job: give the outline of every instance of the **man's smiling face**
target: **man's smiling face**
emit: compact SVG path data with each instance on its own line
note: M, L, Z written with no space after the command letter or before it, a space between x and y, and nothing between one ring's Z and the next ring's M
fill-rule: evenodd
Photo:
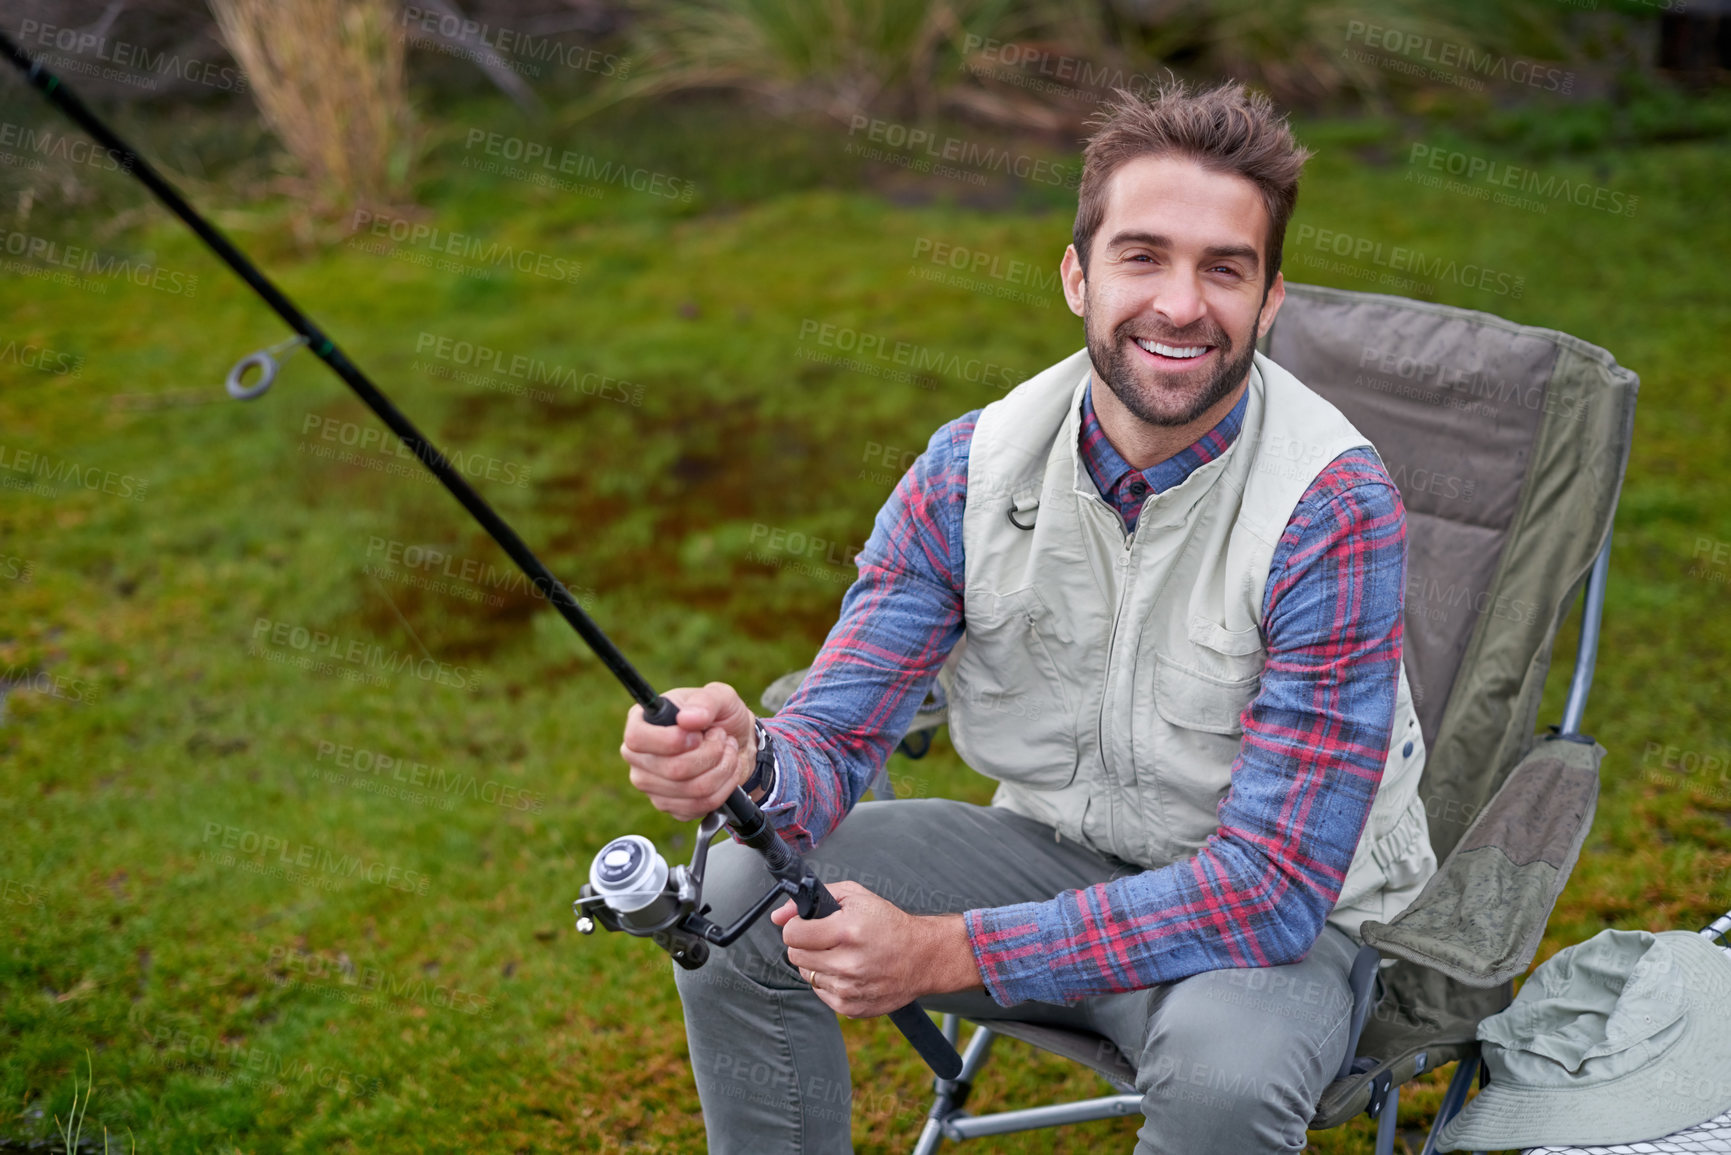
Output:
M1103 222L1093 238L1085 278L1073 247L1064 255L1064 286L1072 310L1083 316L1087 345L1096 373L1129 412L1153 426L1184 426L1202 417L1245 383L1259 330L1271 323L1285 292L1281 278L1264 291L1269 217L1255 185L1241 176L1209 170L1187 157L1169 155L1129 160L1111 176Z

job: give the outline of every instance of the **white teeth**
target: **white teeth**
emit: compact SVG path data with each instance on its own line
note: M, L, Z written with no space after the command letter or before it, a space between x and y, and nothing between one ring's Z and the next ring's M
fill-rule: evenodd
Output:
M1199 356L1207 351L1208 346L1180 347L1166 345L1156 342L1136 339L1138 344L1147 351L1159 354L1170 358L1187 359Z

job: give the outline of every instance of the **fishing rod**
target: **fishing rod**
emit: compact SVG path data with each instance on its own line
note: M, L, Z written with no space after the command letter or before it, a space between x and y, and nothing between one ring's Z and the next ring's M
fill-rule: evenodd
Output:
M702 820L691 865L669 869L649 841L633 834L609 842L597 855L577 903L578 929L588 934L597 922L605 928L653 939L688 970L704 965L710 945L728 946L784 895L794 899L800 918L822 918L842 909L808 865L789 847L742 788L736 787L720 809ZM110 152L124 171L136 178L284 320L297 337L242 359L227 377L226 389L236 400L254 400L273 384L279 367L276 355L306 345L384 422L498 543L640 705L646 722L660 726L674 726L679 706L657 693L521 538L414 425L302 311L135 150L94 113L75 93L1 31L0 50L46 100ZM742 842L762 855L776 885L727 928L709 921L700 893L708 841L726 824ZM961 1072L961 1057L916 1001L888 1015L939 1077L951 1080ZM249 368L259 368L260 378L249 387L243 380Z

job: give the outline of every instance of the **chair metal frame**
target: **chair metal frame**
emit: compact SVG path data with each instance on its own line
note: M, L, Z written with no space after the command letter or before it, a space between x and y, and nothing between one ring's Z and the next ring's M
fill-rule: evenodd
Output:
M963 1051L963 1069L956 1080L934 1080L934 1099L913 1155L934 1155L944 1140L957 1141L1139 1114L1143 1097L1133 1087L1134 1066L1108 1040L1082 1032L1063 1032L1078 1042L1086 1039L1100 1057L1093 1062L1074 1054L1063 1055L1092 1067L1114 1087L1116 1093L1085 1100L973 1116L965 1106L997 1036L1008 1035L1041 1046L1026 1024L997 1020L977 1024ZM1554 728L1556 739L1591 742L1580 730L1593 677L1610 563L1611 540L1609 533L1592 566L1583 591L1579 643L1560 725ZM1352 1076L1363 1025L1376 1002L1380 957L1374 946L1361 946L1349 979L1353 997L1348 1050L1336 1078ZM1434 1155L1438 1131L1464 1106L1476 1076L1482 1086L1486 1074L1475 1044L1471 1053L1460 1060L1420 1155ZM1376 1155L1394 1155L1400 1084L1391 1081L1376 1085L1364 1113L1377 1121ZM942 1020L943 1033L955 1045L959 1040L959 1017L947 1013ZM878 797L894 797L885 772L874 786Z

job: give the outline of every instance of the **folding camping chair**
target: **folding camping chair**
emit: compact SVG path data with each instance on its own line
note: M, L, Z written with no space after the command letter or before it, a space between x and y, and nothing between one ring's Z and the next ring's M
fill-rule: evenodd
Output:
M1289 284L1286 302L1261 349L1341 410L1376 446L1402 494L1408 521L1409 560L1404 659L1429 754L1421 788L1440 869L1415 901L1389 923L1366 923L1353 973L1352 1045L1337 1077L1321 1096L1310 1126L1329 1129L1363 1112L1378 1120L1376 1151L1392 1155L1400 1084L1459 1060L1436 1126L1460 1109L1479 1070L1476 1024L1512 1000L1511 980L1527 968L1592 821L1603 749L1580 731L1592 676L1609 562L1610 530L1630 445L1638 379L1603 350L1564 333L1512 323L1485 313L1377 294ZM940 1080L916 1153L932 1153L943 1142L1139 1113L1133 1064L1102 1036L1029 1023L992 1019L971 1034L958 1080ZM973 1116L964 1109L968 1094L999 1034L1084 1063L1104 1076L1117 1093L1094 1099ZM1578 595L1583 598L1579 646L1562 718L1545 736L1533 732L1556 634ZM773 713L791 695L804 670L778 680L764 703ZM917 724L928 730L942 721L942 698L927 703ZM947 1015L945 1033L957 1040L957 1022Z

